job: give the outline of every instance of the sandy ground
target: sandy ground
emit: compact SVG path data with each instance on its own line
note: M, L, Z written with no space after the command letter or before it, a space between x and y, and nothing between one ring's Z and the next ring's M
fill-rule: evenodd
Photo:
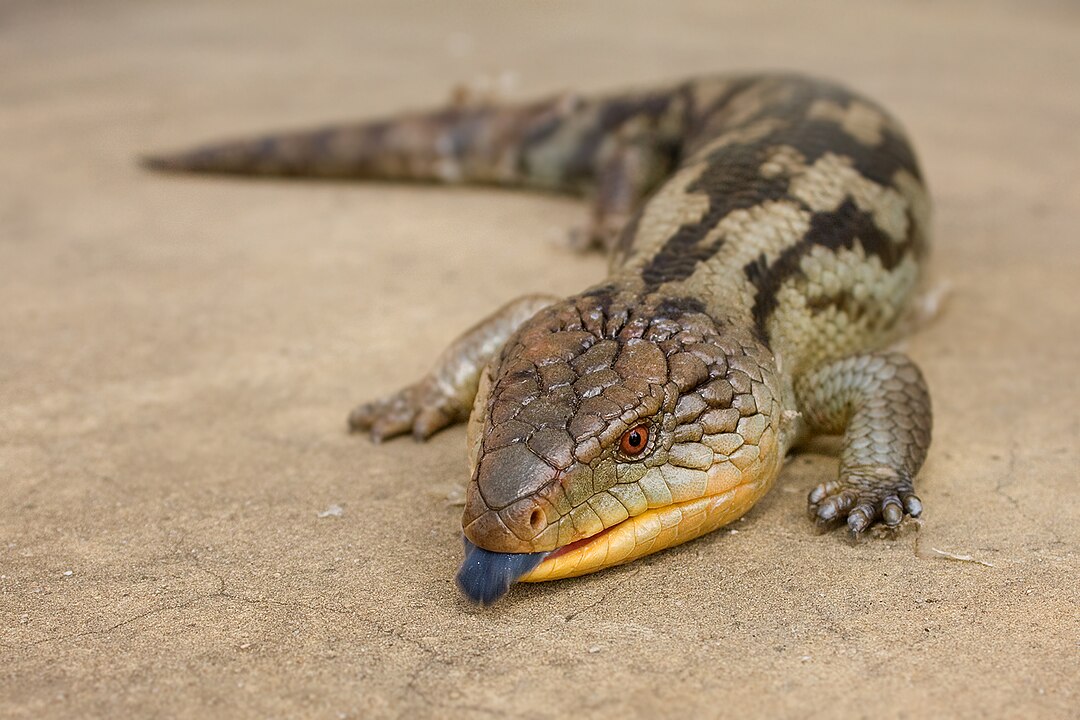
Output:
M633 3L425 3L9 2L0 5L0 599L0 717L292 717L457 716L1078 717L1078 628L1080 268L1080 8L1063 3ZM455 428L420 446L404 439L377 447L343 431L348 408L417 377L451 336L521 291L575 292L602 277L603 259L577 257L559 243L585 216L576 202L497 191L157 177L135 167L137 153L250 130L377 114L441 101L456 82L505 73L516 98L571 87L592 91L746 67L789 67L839 77L879 98L904 119L917 143L937 202L934 277L952 284L943 317L907 344L933 385L936 440L920 482L926 522L898 538L848 546L839 535L816 536L804 515L805 493L836 468L825 444L790 461L776 490L733 529L592 577L516 589L494 610L476 610L460 600L451 579L460 557L458 499L466 472L463 429Z

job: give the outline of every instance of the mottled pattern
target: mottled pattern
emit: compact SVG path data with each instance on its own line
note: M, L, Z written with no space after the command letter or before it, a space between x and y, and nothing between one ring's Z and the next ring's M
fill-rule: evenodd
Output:
M593 99L567 95L513 107L467 104L380 121L223 144L147 162L160 169L494 183L585 195L593 201L589 227L578 239L610 249L610 275L602 284L569 299L529 298L511 304L461 337L421 382L354 411L349 424L379 439L410 431L419 439L468 416L471 477L463 521L469 552L458 583L477 602L494 602L516 579L541 580L580 574L630 560L701 535L743 514L771 486L789 449L812 433L844 434L839 476L810 493L810 511L818 523L844 522L856 534L880 518L891 527L922 510L912 486L930 442L930 400L920 372L905 356L873 354L894 335L916 286L927 246L929 206L917 161L897 122L876 104L837 85L797 75L769 74L697 79L658 90ZM648 445L628 457L619 439L635 427L648 433Z

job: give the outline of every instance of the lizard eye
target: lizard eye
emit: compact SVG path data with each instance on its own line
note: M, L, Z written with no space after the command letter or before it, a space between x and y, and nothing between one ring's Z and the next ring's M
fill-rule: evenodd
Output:
M642 424L634 427L626 431L621 437L619 443L619 447L622 453L627 456L632 457L639 455L647 448L649 437L649 429L647 425Z

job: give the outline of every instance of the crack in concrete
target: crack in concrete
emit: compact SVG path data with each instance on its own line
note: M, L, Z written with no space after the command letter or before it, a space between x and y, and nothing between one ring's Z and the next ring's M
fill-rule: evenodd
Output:
M1015 441L1009 449L1008 463L1003 476L998 478L995 484L995 493L1003 497L1012 504L1019 514L1029 520L1023 512L1017 499L1010 495L1004 488L1007 483L1014 476L1017 461L1016 457L1017 449Z
M180 603L172 603L149 609L103 628L59 635L38 640L19 646L5 644L1 646L16 650L25 650L45 644L68 641L84 637L106 635L116 630L155 615L172 610L182 610L209 599L220 598L252 605L271 605L317 612L326 612L336 614L347 614L365 622L381 633L393 636L415 644L422 649L427 650L420 644L391 630L385 629L376 622L355 613L353 608L345 608L264 597L250 597L228 592L226 582L223 576L209 569L199 566L196 561L195 567L215 579L218 587L210 592L202 593Z
M593 609L610 598L610 596L627 585L632 580L641 572L643 568L638 568L626 576L623 580L612 587L604 593L594 602L580 609L567 614L565 622L569 622L583 614Z
M996 480L994 490L996 494L1002 497L1012 505L1016 513L1032 526L1037 527L1047 533L1054 544L1063 544L1062 540L1056 531L1040 518L1034 517L1025 511L1019 500L1004 489L1011 479L1015 477L1019 447L1018 443L1014 441L1011 445L1008 452L1008 463L1003 475Z
M182 603L161 606L142 612L105 628L96 630L91 630L45 638L26 644L17 649L25 650L45 644L56 642L62 642L88 636L106 635L118 629L154 615L171 610L185 609L200 601L218 595L214 593L194 597Z
M402 688L402 697L409 699L421 699L423 705L430 708L447 707L452 704L433 700L419 684L420 678L436 664L444 662L445 658L437 651L416 640L410 638L398 631L388 631L394 636L409 643L427 655L426 659L412 670L406 683ZM641 567L636 569L600 595L596 600L567 614L562 622L568 623L602 604L633 581L645 568ZM479 655L496 653L520 641L520 638L513 638L499 645L470 653L471 658ZM467 706L471 711L497 715L495 711L478 706ZM552 632L560 621L554 621L537 633L541 635ZM466 709L466 706L452 705L457 709Z

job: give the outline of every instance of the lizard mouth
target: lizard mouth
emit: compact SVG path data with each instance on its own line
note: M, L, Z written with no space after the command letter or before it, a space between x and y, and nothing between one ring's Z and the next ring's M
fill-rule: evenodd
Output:
M579 576L624 563L696 538L738 518L752 506L759 494L749 485L740 485L725 492L650 509L639 515L628 518L589 537L575 541L550 552L528 553L500 553L484 550L465 539L465 559L457 576L458 585L467 597L479 604L488 605L502 597L514 582L538 582Z
M748 486L739 486L726 492L650 509L639 515L628 518L592 536L569 544L550 553L539 563L518 579L523 582L538 582L579 576L605 568L626 563L669 547L689 541L732 521L747 511L756 499L756 494Z

